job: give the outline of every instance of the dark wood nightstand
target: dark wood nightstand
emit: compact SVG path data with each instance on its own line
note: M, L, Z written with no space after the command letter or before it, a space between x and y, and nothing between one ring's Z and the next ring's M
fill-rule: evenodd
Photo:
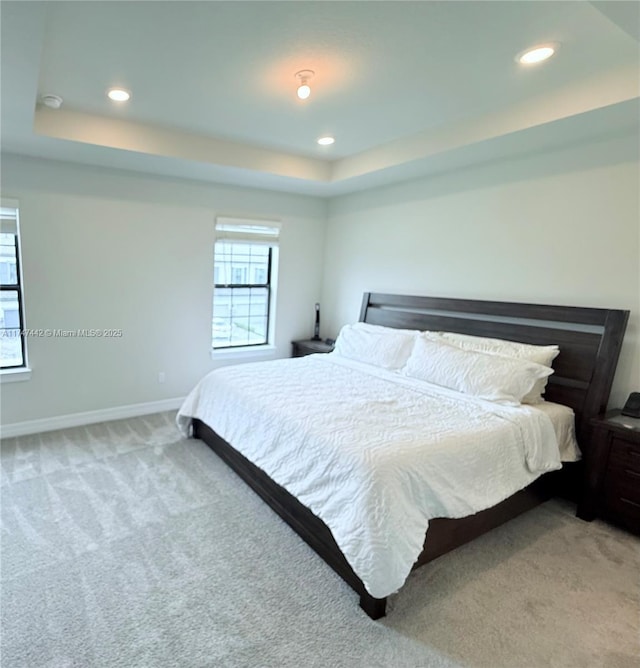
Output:
M292 342L293 349L292 353L292 357L300 357L317 353L330 353L334 347L332 344L328 344L323 340L302 340Z
M634 533L640 534L640 420L620 415L620 410L614 410L591 421L593 432L589 449L585 456L585 475L582 493L577 512L578 517L591 522L596 516L601 516L623 526Z

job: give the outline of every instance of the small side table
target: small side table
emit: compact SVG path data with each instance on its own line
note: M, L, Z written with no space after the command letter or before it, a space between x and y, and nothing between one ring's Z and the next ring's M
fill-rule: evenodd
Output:
M591 522L596 516L601 516L634 532L640 534L640 420L621 415L619 410L615 410L591 420L593 431L589 449L585 456L584 482L576 516Z
M300 357L317 353L330 353L334 348L333 344L329 344L322 340L309 340L292 341L293 350L292 351L292 357Z

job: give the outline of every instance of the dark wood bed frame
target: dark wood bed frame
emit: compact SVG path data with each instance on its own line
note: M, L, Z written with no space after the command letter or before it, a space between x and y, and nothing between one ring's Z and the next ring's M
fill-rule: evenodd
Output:
M628 318L629 311L607 309L540 305L370 293L365 292L359 321L391 327L453 332L511 340L540 345L558 344L561 352L554 362L555 373L551 376L545 395L548 400L569 406L575 411L577 437L583 451L588 447L589 423L591 418L605 410ZM386 598L376 599L369 594L340 551L328 527L306 507L225 441L203 422L193 420L193 436L203 440L360 595L360 606L373 620L385 616ZM462 545L547 500L558 491L559 474L549 473L494 507L461 519L436 518L430 521L423 551L416 562L416 568Z

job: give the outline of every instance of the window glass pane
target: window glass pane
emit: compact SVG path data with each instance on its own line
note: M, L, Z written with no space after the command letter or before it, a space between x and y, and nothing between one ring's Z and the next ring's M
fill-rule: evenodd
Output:
M212 333L213 347L241 346L262 344L267 342L268 324L267 320L269 292L267 288L216 288L214 294L213 325Z
M267 315L267 306L266 300L262 300L257 297L256 296L250 305L249 310L249 317L263 317Z
M269 247L264 245L257 245L234 243L226 241L218 241L215 246L214 269L214 284L230 285L262 284L266 285L268 281Z
M262 317L251 317L249 320L249 326L250 330L262 339L266 341L267 337L267 330L268 326L267 319L266 315Z
M5 285L17 285L18 281L17 274L16 247L16 237L12 234L0 234L0 284Z
M22 347L19 329L14 329L0 328L0 367L10 367L23 365Z
M3 208L0 224L0 284L1 288L0 293L0 368L7 368L25 366L25 362L23 350L24 342L21 336L23 327L21 312L21 288L20 284L18 246L19 248L17 208Z
M20 334L20 316L18 296L18 292L14 290L2 290L0 294L0 367L19 366L23 364L22 348Z
M0 328L20 328L20 317L18 295L17 290L4 290L0 292Z

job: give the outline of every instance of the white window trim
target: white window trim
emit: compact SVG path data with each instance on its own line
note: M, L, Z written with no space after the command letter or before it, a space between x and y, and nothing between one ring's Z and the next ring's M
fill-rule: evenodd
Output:
M22 311L21 315L22 325L26 330L25 292L23 273L22 250L22 240L20 234L20 207L19 200L11 198L0 196L0 207L12 208L18 212L16 222L16 227L19 243L19 258L18 258L20 270L19 281L22 304ZM16 367L0 368L0 383L5 383L27 381L31 379L31 368L29 367L28 352L28 347L25 340L23 351L24 360L24 366Z
M0 384L18 382L26 381L30 380L32 371L31 368L25 367L21 367L17 368L9 368L0 370Z
M239 358L262 357L269 357L277 351L277 347L273 344L264 344L264 345L241 347L231 347L219 349L213 348L211 350L211 359L230 359Z

